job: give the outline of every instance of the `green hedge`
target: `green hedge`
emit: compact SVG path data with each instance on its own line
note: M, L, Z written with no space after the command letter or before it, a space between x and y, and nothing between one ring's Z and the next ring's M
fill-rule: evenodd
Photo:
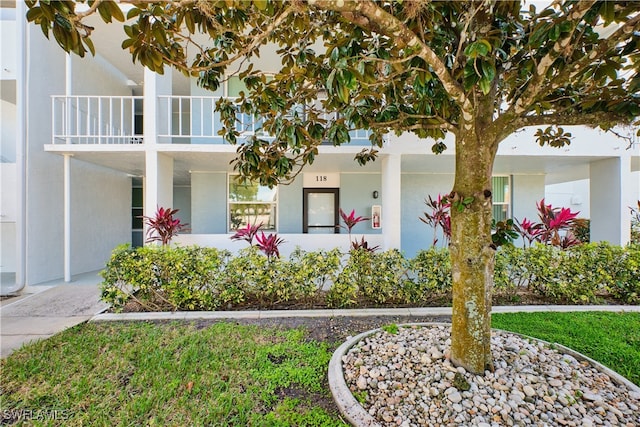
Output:
M263 308L276 307L283 304L324 305L331 307L350 307L358 305L426 305L435 299L448 300L451 293L450 263L448 250L435 248L421 251L410 260L396 250L373 252L354 250L345 255L338 250L307 252L297 249L287 258L268 259L254 247L243 249L234 257L229 251L200 247L170 247L148 246L133 249L126 244L115 249L102 275L102 299L121 311L130 300L147 310L219 310L236 309L248 305ZM607 294L628 303L640 303L640 245L630 245L624 248L603 243L589 243L563 251L552 246L537 245L526 249L503 245L498 251L495 259L494 292L510 296L525 288L558 302L595 303Z

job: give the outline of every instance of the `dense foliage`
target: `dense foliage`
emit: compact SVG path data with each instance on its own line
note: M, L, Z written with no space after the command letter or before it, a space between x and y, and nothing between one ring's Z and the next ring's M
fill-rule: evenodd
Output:
M250 307L267 309L289 307L339 307L449 304L451 295L451 273L448 250L435 248L421 251L410 260L396 250L377 252L360 249L343 254L339 250L308 252L298 249L287 259L266 257L255 247L244 248L236 257L227 251L200 247L143 247L134 249L124 245L115 250L103 273L102 296L116 310L120 310L131 300L146 310L223 310ZM632 304L640 302L640 245L631 245L625 248L601 243L592 243L573 247L567 250L538 244L526 249L505 245L496 253L495 294L517 301L519 292L526 290L551 301L574 303L596 303L606 296Z

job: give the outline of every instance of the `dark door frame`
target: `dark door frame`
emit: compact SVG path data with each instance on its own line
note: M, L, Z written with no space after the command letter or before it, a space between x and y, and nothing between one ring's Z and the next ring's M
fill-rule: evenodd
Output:
M307 234L309 230L308 219L308 197L309 193L330 193L334 194L334 226L312 226L312 228L333 228L335 234L340 234L339 219L339 188L303 188L303 233Z

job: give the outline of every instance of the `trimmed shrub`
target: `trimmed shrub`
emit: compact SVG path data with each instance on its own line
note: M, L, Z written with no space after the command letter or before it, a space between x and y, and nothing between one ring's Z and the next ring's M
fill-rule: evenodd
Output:
M370 301L376 304L404 302L402 297L404 293L403 288L407 279L408 262L398 250L391 250L377 253L362 248L349 251L349 258L327 295L327 304L331 307L349 307L361 300Z
M451 269L448 249L435 248L421 251L412 259L408 259L395 249L378 253L355 248L344 255L339 250L307 252L297 248L288 259L265 256L254 246L243 249L234 257L229 251L200 247L171 247L147 246L134 249L125 244L116 248L102 273L102 298L118 312L130 301L137 302L145 310L204 310L231 309L248 305L267 308L290 302L303 304L324 301L330 307L351 307L357 304L374 305L427 304L437 299L451 298ZM605 296L612 296L628 303L640 303L640 245L630 245L624 248L603 243L591 243L573 247L569 250L538 244L524 249L506 245L498 250L495 257L494 292L513 297L519 290L527 288L535 293L559 302L584 303L598 302Z
M521 248L510 245L502 245L495 254L494 275L494 292L511 296L515 295L519 289L525 288L529 283L531 279L527 266L527 259L526 254L528 249Z
M419 251L414 258L410 260L410 273L411 281L405 288L405 300L408 302L420 303L429 301L433 296L450 296L452 290L450 257L448 249L433 247L429 249Z

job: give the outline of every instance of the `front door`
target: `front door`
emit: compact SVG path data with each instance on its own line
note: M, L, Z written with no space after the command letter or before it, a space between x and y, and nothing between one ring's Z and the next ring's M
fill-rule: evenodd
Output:
M303 233L316 234L337 234L340 232L339 227L339 188L305 188L303 191Z

